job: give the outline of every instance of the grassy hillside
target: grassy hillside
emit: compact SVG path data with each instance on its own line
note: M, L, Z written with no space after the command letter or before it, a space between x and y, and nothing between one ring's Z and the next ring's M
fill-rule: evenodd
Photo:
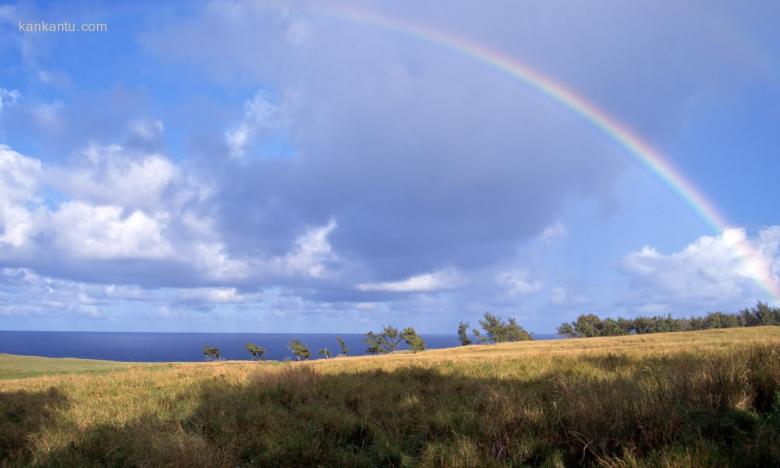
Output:
M305 363L220 362L132 368L110 372L46 376L0 382L0 456L6 465L150 466L225 466L248 465L275 466L483 466L522 465L777 466L780 462L780 326L636 336L478 346L388 356L343 358Z
M105 372L124 369L137 364L98 360L65 358L50 358L31 356L23 356L0 353L0 379L13 379L67 373L96 372Z

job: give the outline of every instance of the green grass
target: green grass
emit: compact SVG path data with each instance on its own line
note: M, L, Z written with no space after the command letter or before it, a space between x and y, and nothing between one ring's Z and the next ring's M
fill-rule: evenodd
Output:
M138 366L110 372L56 375L0 381L0 464L11 466L375 466L780 466L780 326L624 337L517 343L311 362L269 363L233 362L174 364L163 367Z
M52 358L4 354L0 353L0 379L14 379L66 373L97 372L104 372L125 369L138 364L99 360L64 358Z

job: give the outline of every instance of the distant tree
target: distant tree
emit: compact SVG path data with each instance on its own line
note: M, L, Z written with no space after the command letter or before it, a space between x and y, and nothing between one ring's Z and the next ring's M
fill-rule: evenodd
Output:
M402 339L409 347L411 351L416 352L423 351L425 348L425 343L423 339L416 332L413 327L408 327L402 331L400 335Z
M253 343L246 344L246 348L249 353L254 360L259 360L263 359L265 352L265 348L260 347Z
M295 356L297 360L305 360L309 359L311 354L309 350L303 343L298 340L291 340L288 346L290 350Z
M773 308L769 306L765 303L759 301L754 308L754 314L757 318L758 325L780 325L780 308Z
M486 312L484 315L484 319L479 321L489 340L493 342L497 342L501 336L503 326L502 322L500 318L490 313Z
M396 351L401 340L399 332L395 327L389 326L384 326L382 333L375 333L370 331L365 335L364 340L368 347L367 352L374 354L382 354Z
M210 361L221 360L221 353L219 349L215 347L206 346L203 347L203 354L205 359Z
M615 319L608 318L601 321L601 336L617 336L626 334Z
M687 318L675 318L668 314L664 316L639 316L632 319L625 319L620 317L616 319L608 318L602 319L594 315L580 315L575 322L563 323L558 329L559 334L565 336L587 337L594 336L610 336L630 334L640 334L726 328L768 325L780 325L780 308L770 306L759 301L756 306L743 309L735 314L719 312L711 312L703 316L694 316Z
M471 330L474 337L475 342L481 344L486 342L487 338L483 336L479 330L475 328L475 329Z
M321 348L319 351L319 355L323 357L324 358L328 359L332 357L332 353L326 348Z
M499 317L488 312L483 315L483 320L480 320L480 324L484 330L489 340L494 343L520 341L527 340L532 340L527 331L518 325L513 317L506 322Z
M596 315L590 314L585 315L580 315L574 323L575 330L578 336L587 337L594 337L601 336L601 330L602 326L601 321Z
M564 322L558 327L557 334L565 338L574 338L578 336L572 324L567 322Z
M458 332L457 330L458 337L462 345L464 346L472 344L472 342L468 336L468 328L469 324L465 322L460 322L458 326Z
M633 320L628 319L618 318L616 322L619 328L620 327L622 334L627 335L635 333L634 324Z
M349 350L345 342L341 337L336 337L337 341L341 351L342 356L343 355L349 355Z

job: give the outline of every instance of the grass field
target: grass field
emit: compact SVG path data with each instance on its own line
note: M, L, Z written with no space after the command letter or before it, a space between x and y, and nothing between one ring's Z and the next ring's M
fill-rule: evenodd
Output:
M110 370L115 363L80 361L54 364L45 359L1 357L0 375L8 376L30 359L30 372L69 372L0 382L0 456L3 465L94 466L486 466L528 465L691 466L780 466L780 327L756 327L636 336L486 345L423 352L286 363L225 362L139 366Z
M31 356L24 356L5 354L0 353L0 379L13 379L67 373L98 372L108 372L128 368L139 364L85 359L61 358L50 358Z

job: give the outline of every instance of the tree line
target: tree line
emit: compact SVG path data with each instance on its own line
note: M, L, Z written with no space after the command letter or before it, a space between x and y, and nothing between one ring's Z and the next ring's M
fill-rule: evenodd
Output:
M737 313L712 312L702 317L674 318L670 315L664 316L642 316L631 319L626 319L621 317L600 319L597 315L590 314L580 315L575 321L562 323L558 328L557 333L566 338L613 336L681 331L688 331L721 328L745 327L769 325L780 325L780 307L772 307L765 303L759 301L756 306L743 309Z
M397 351L401 343L405 343L413 353L425 350L425 343L422 337L411 326L399 331L396 327L384 326L382 330L378 332L369 331L364 337L364 342L367 346L367 352L371 354L382 354ZM312 355L311 351L301 340L291 340L288 344L288 348L297 360L309 360ZM262 360L265 355L265 348L249 342L245 347L252 360ZM203 353L205 359L211 361L222 360L222 354L218 347L204 346ZM348 356L350 352L345 341L340 337L336 337L341 356ZM318 351L319 356L327 359L333 357L333 353L325 346Z
M462 345L509 342L532 340L531 336L524 328L517 324L515 318L509 318L507 321L491 313L487 312L479 322L483 332L476 328L471 330L471 337L468 332L469 326L469 322L460 322L458 326L457 335Z

